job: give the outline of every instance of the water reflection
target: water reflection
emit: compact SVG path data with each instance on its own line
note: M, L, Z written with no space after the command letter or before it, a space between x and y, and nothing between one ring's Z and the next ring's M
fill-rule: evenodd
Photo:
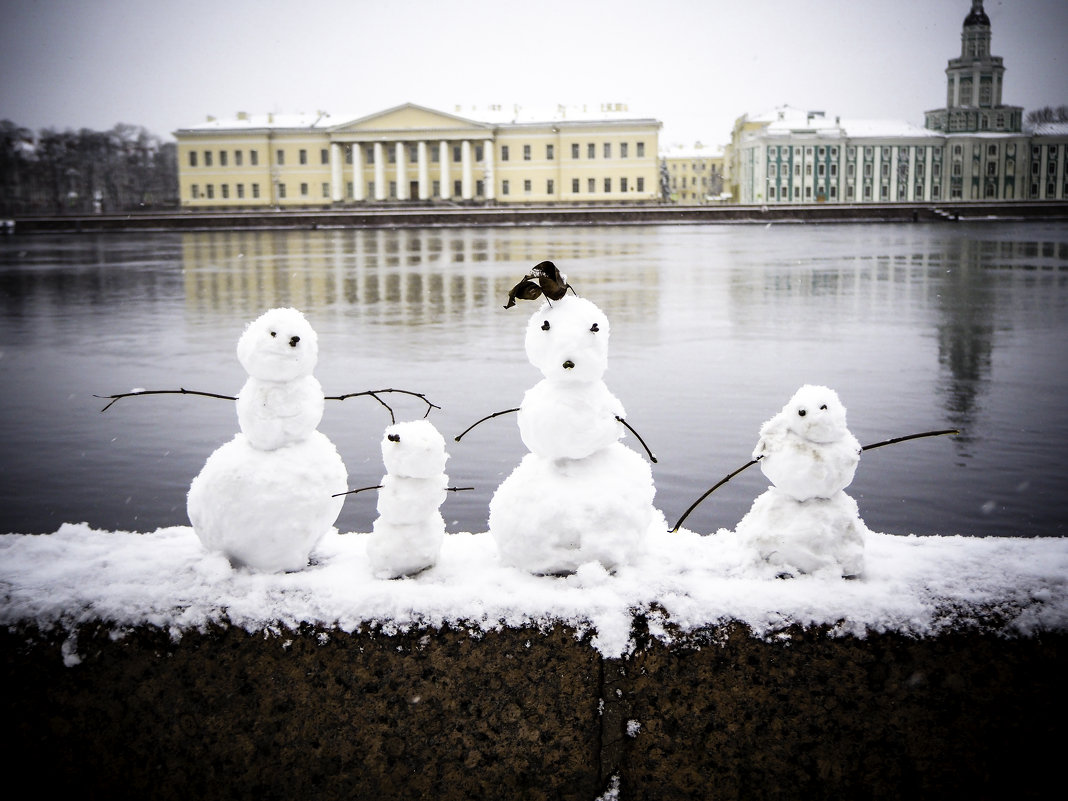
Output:
M127 401L102 416L92 395L147 385L235 393L245 379L232 350L243 325L271 305L303 308L320 334L320 379L328 395L392 386L424 391L444 408L432 418L448 439L484 414L515 406L540 376L523 354L523 325L536 304L503 310L508 291L533 263L555 260L579 291L605 310L613 324L607 383L625 404L628 418L656 452L657 505L672 519L718 479L747 460L759 428L803 382L834 386L849 409L851 429L864 443L925 429L960 427L962 438L882 449L863 461L852 487L866 521L875 529L903 533L1064 534L1068 513L1062 452L1068 441L1063 399L1068 391L1068 230L1054 225L981 224L790 226L639 226L592 228L247 231L158 234L15 237L0 241L0 375L10 391L0 394L0 529L51 532L66 520L139 530L185 523L184 492L209 453L237 430L232 406L218 401L162 398ZM525 452L512 420L486 424L451 448L450 476L478 489L449 499L444 510L451 530L481 530L491 493ZM381 476L378 441L388 417L376 405L348 401L328 407L322 427L342 452L354 485L371 485ZM697 531L734 526L766 484L758 471L747 471L715 494L688 521ZM346 504L339 528L368 531L376 512L367 493ZM401 405L398 416L422 415L423 407Z

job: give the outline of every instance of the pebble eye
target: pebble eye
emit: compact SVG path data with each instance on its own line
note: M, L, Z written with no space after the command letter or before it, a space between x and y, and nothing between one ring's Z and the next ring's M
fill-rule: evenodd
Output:
M827 408L828 408L826 404L820 406L820 410L827 410Z
M806 416L807 413L805 409L800 409L798 410L798 414L801 418L802 417Z
M595 333L599 331L599 327L597 323L595 323L594 322L589 330Z
M271 337L276 337L277 335L278 334L274 331L271 331L270 334Z
M401 439L399 434L388 434L387 437L389 441L396 442L400 442Z
M541 325L541 330L546 331L550 330L550 324L548 320L544 320L542 327Z

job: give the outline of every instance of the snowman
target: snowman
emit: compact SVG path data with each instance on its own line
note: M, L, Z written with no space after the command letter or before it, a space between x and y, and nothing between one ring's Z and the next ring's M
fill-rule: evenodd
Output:
M435 565L444 539L445 524L439 509L446 496L448 478L443 469L448 458L443 437L427 419L395 423L386 428L381 444L381 449L386 471L379 488L377 509L379 516L374 523L367 549L372 571L377 578L396 578L413 575Z
M649 464L620 441L624 433L624 407L601 380L606 368L610 325L604 313L588 299L564 293L569 286L550 261L536 266L533 277L553 276L542 284L548 299L528 320L524 345L530 362L541 371L544 379L527 391L518 410L518 428L529 453L497 489L489 504L489 528L504 563L536 574L559 575L574 573L583 563L598 562L608 571L630 562L639 551L651 524L663 517L653 506L654 487ZM509 307L516 297L533 299L529 275L510 296Z
M186 507L194 530L206 548L224 553L234 565L267 572L295 571L307 566L311 550L332 527L342 508L348 473L333 443L317 429L323 413L324 399L321 386L312 374L318 355L317 335L300 311L290 308L271 309L247 326L237 345L238 359L249 375L236 400L240 433L212 453L190 486Z
M835 391L823 386L807 385L800 388L778 414L762 424L753 457L773 486L755 500L750 510L737 526L735 531L757 560L768 563L784 574L804 573L857 577L863 572L864 539L868 530L859 516L857 504L844 490L854 477L862 448L846 426L846 411Z

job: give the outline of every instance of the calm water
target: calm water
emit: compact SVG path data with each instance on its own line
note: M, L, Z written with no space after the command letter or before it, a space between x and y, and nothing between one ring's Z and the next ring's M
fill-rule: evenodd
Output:
M52 532L64 521L138 531L186 524L185 491L209 454L238 430L232 402L170 395L123 399L104 414L94 394L176 387L234 395L246 379L233 350L245 323L270 306L293 305L303 309L321 337L318 376L328 395L391 387L423 392L443 408L430 416L449 441L451 480L477 490L451 494L442 509L451 531L484 531L489 497L525 453L512 415L486 422L455 444L451 439L484 414L516 406L540 375L523 354L523 330L535 303L503 310L508 290L533 263L552 258L578 290L605 310L613 325L607 383L627 408L627 419L656 452L657 503L671 524L710 485L748 460L760 426L805 382L835 387L848 409L850 428L863 444L918 431L955 427L964 433L868 451L849 490L870 528L893 533L1064 536L1068 510L1068 225L987 221L977 224L708 226L193 233L11 237L0 240L0 532ZM383 472L378 444L389 413L370 398L330 401L321 427L343 454L353 488L376 484ZM712 494L685 522L696 532L734 526L767 483L754 467ZM349 496L337 526L343 531L368 531L376 515L374 492ZM393 395L398 420L423 416L422 403Z

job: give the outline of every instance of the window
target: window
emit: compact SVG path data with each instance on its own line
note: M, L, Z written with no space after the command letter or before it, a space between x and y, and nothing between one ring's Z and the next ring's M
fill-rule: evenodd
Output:
M596 184L594 178L587 178L587 189L588 193L595 193L596 189Z
M260 198L260 189L258 183L253 183L251 186L251 193L253 198Z
M430 147L430 159L432 163L440 163L440 147ZM435 191L435 195L437 194Z
M611 143L605 142L603 146L604 158L609 160L611 157Z
M506 180L502 180L501 187L502 195L506 196L510 194L510 184L509 180L505 179Z
M531 147L528 143L523 146L523 161L531 161Z
M250 165L254 166L258 166L258 151L254 150L250 150Z
M636 147L637 152L636 154L638 158L643 158L645 155L645 142L637 142Z
M307 165L307 149L299 149L299 164L303 165Z
M219 162L220 166L224 167L228 165L228 158L227 160L228 152L222 149L219 153Z
M546 145L546 160L554 160L554 145L550 143Z
M416 163L418 160L418 147L415 145L407 145L408 161L411 163Z
M221 187L221 196L224 200L229 198L229 185L224 183Z
M307 182L302 182L300 185L300 193L302 197L306 197L309 193L309 188Z
M554 179L547 179L546 186L546 193L551 196L555 194L555 188Z
M504 162L509 161L510 158L509 147L508 145L501 145L501 161Z
M453 194L458 197L462 196L462 180L454 180Z
M212 156L212 151L204 151L204 166L209 167L213 165Z
M208 184L206 187L206 197L209 199L214 199L214 185Z
M587 148L587 159L594 159L596 156L596 147L594 143L588 143Z
M285 161L284 154L284 150L278 149L276 152L276 164L280 166L284 165Z
M325 199L329 199L331 196L330 189L330 185L328 182L324 182L321 184L322 196Z
M481 162L483 161L483 145L479 144L474 147L474 156L476 161ZM477 193L481 195L481 192Z
M628 158L628 143L624 142L620 144L620 158Z
M532 181L529 179L525 179L523 183L523 188L524 194L530 194L532 191Z
M191 184L191 198L195 200L195 199L199 199L199 186L196 184Z
M346 198L350 199L354 198L354 182L348 181L346 184Z
M575 178L572 181L572 187L571 192L577 194L581 190L579 189L580 185L579 179Z
M578 143L571 143L571 157L574 159L578 159L580 156L580 147Z
M365 154L365 160L367 164L372 165L375 163L375 148L372 146L367 146Z
M323 148L320 152L320 156L321 164L326 165L330 163L329 154L329 149Z
M242 166L243 160L243 154L241 150L235 150L234 155L234 160L235 166Z
M612 191L611 186L612 179L609 176L604 179L604 192L609 193Z
M197 155L196 151L189 151L189 167L197 167Z
M243 199L245 196L245 189L244 184L236 184L236 195L238 199Z
M462 162L462 157L461 146L453 146L453 162Z
M644 177L638 177L637 180L636 191L640 192L644 192Z
M620 192L625 194L628 190L628 179L625 177L620 177Z

